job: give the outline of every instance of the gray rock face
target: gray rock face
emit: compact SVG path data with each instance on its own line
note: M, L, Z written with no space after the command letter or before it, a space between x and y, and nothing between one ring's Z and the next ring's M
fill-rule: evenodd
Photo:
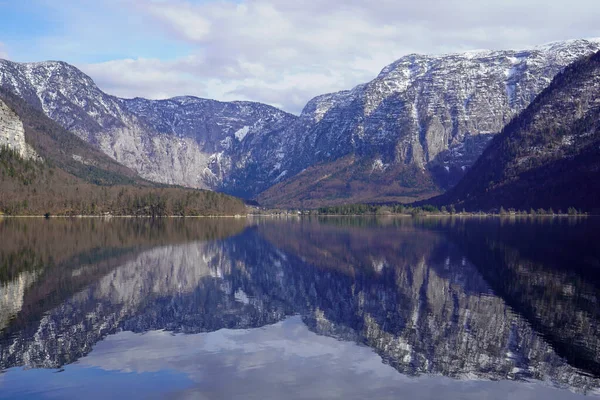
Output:
M138 99L127 100L108 95L101 91L90 78L74 67L62 62L48 62L23 64L0 60L0 86L17 94L36 107L41 109L50 117L85 140L97 146L108 155L123 164L137 171L142 177L159 182L199 188L224 189L244 194L248 185L255 191L265 189L254 181L240 182L230 177L238 175L245 176L247 172L240 174L235 172L255 163L255 158L261 155L260 166L269 165L270 154L263 151L263 142L272 140L270 136L291 123L296 117L264 104L248 102L225 103L191 97L182 97L161 101Z
M290 175L318 162L331 161L350 153L379 160L385 165L397 163L413 164L422 168L436 169L448 175L442 178L442 186L450 185L457 180L450 174L465 171L484 150L489 139L522 110L548 85L556 73L579 58L600 50L600 41L576 40L547 45L524 51L484 51L439 56L409 55L384 68L376 79L353 90L319 96L308 103L298 121L287 130L286 136L296 137L287 153L295 155L285 167Z
M41 160L33 148L26 142L25 137L24 127L22 122L19 118L4 102L0 100L0 147L3 146L7 147L17 152L22 158L26 159Z
M352 154L384 169L391 165L411 165L433 174L442 188L452 187L484 150L490 138L523 109L546 87L557 72L580 57L600 50L600 41L575 40L552 44L525 51L485 51L437 56L409 55L384 68L376 79L347 91L319 96L309 102L299 118L261 103L243 102L226 103L192 97L178 97L166 100L122 99L103 93L89 77L70 65L60 62L50 62L23 64L0 60L0 86L15 92L65 127L99 148L119 162L138 171L142 177L158 182L218 190L244 197L252 197L318 163L327 163Z
M165 151L175 153L182 148L197 148L188 155L193 156L181 167L188 169L193 178L194 170L206 187L222 190L242 196L249 197L269 187L278 175L277 165L282 156L278 151L280 133L298 117L264 104L248 102L231 102L227 103L187 96L157 101L143 99L121 100L121 104L130 112L142 119L154 131L174 141L175 146ZM202 159L201 165L193 158L194 154Z

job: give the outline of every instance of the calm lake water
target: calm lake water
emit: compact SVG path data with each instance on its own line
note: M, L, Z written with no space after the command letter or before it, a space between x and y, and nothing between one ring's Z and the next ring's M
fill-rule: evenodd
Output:
M62 398L337 399L574 399L600 396L600 221L596 219L480 219L332 218L316 219L51 219L0 219L0 398Z

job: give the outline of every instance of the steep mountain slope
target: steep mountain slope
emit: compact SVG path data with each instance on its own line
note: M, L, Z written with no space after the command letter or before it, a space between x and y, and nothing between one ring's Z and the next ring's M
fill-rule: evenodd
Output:
M485 51L439 56L409 55L386 67L375 80L348 91L320 96L310 101L299 118L285 133L285 138L296 138L286 143L286 153L294 157L285 157L282 169L290 176L297 176L272 188L259 196L259 200L267 204L299 206L301 202L315 202L335 203L357 201L396 201L408 196L415 198L424 197L453 186L487 146L490 138L523 109L547 86L557 72L579 58L600 50L600 41L576 40L551 44L526 51ZM335 167L339 159L354 154L354 160L340 169ZM365 195L365 186L371 186L374 175L379 182ZM349 185L339 185L340 176L350 177ZM295 190L299 185L310 190Z
M131 184L152 186L152 183L141 179L136 172L118 163L80 138L67 131L58 124L47 117L43 112L32 107L19 97L0 88L0 119L14 125L13 129L7 126L0 126L0 144L4 140L5 144L25 159L46 162L90 183L99 184ZM11 132L19 132L11 138Z
M354 203L389 202L411 203L416 198L427 197L440 193L440 189L430 174L415 165L399 163L391 165L383 165L379 160L373 161L353 153L331 162L319 163L309 167L292 178L277 184L259 195L258 199L261 204L266 205L294 208L317 208L324 205L338 205Z
M163 150L175 160L178 153L185 180L181 184L189 186L209 187L245 197L250 197L270 186L279 173L276 166L282 154L277 154L280 132L297 118L266 104L247 102L221 102L187 96L164 100L153 101L140 98L128 100L120 100L126 109L141 118L153 131L170 139L173 143ZM185 157L188 163L181 161L181 157ZM173 177L174 183L178 179Z
M40 158L31 145L28 144L25 139L25 133L23 124L16 113L4 102L0 100L0 146L7 149L10 148L18 156L26 160L40 160Z
M67 215L80 214L99 214L109 212L115 214L157 215L168 214L188 215L245 214L245 207L242 201L223 194L162 186L140 178L134 171L123 166L86 142L68 131L17 96L0 89L0 214L42 214L46 213Z
M456 187L445 195L433 200L434 203L454 204L458 207L485 209L504 207L513 207L518 209L539 208L566 208L572 206L589 210L600 209L600 103L600 52L571 65L556 77L548 88L542 92L524 112L508 124Z
M296 117L266 105L248 102L225 103L191 97L181 97L163 101L153 101L142 99L125 100L108 95L100 90L90 78L74 67L62 62L48 62L23 64L0 60L0 86L20 96L64 127L98 148L119 162L135 170L144 178L158 182L198 188L227 189L236 193L257 192L267 188L257 183L260 179L241 182L229 179L232 171L243 169L259 155L263 168L275 157L272 153L261 154L262 142L271 140L271 134L290 124ZM252 146L243 145L245 141L252 142ZM242 176L249 174L245 172L237 175Z

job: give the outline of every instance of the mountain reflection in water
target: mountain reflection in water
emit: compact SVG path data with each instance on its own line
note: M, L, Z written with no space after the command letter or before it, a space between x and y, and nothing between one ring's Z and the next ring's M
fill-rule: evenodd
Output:
M0 221L0 366L0 395L25 395L26 382L36 376L42 393L45 381L58 385L61 380L84 379L81 371L137 371L138 384L150 389L156 380L188 393L224 398L247 395L253 381L290 394L313 381L313 388L324 397L357 396L356 386L373 387L370 396L385 397L425 382L430 394L433 386L461 396L496 390L503 398L514 387L505 381L545 381L532 392L539 396L555 387L583 394L597 394L600 387L600 308L600 247L593 242L600 225L597 220L541 219L519 222L505 219L309 218L292 220L250 219L192 219L30 220L8 219ZM231 376L237 372L238 385L229 386L225 379L205 379L210 367ZM55 369L65 367L65 373L49 377L37 368ZM270 349L274 368L266 368ZM160 377L143 378L162 370ZM569 395L561 389L558 398ZM464 382L480 382L468 387ZM182 371L184 378L171 371Z

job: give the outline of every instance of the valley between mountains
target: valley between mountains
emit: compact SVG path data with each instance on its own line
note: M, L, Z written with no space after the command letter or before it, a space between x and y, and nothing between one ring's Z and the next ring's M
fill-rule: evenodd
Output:
M310 100L299 117L265 104L244 101L224 102L188 96L159 100L117 98L100 90L93 80L75 67L63 62L17 63L0 59L0 144L33 163L56 165L70 175L94 185L128 185L148 187L167 185L216 191L250 200L267 207L304 208L354 203L409 203L448 193L433 200L437 204L456 204L469 209L490 209L501 205L520 207L574 206L592 209L599 207L594 200L600 188L585 183L598 178L598 122L600 70L597 66L600 40L579 40L552 43L527 50L479 51L435 56L410 54L385 67L374 80L345 91L322 95ZM56 143L67 135L74 135L69 148ZM56 137L50 145L46 136L49 122ZM531 188L527 196L517 196L524 186ZM96 168L94 178L89 180L89 166ZM21 132L19 122L29 127L28 134ZM546 188L536 196L536 182ZM569 198L561 192L566 190L577 192ZM567 182L580 182L573 186L563 186ZM552 171L543 169L550 161Z

